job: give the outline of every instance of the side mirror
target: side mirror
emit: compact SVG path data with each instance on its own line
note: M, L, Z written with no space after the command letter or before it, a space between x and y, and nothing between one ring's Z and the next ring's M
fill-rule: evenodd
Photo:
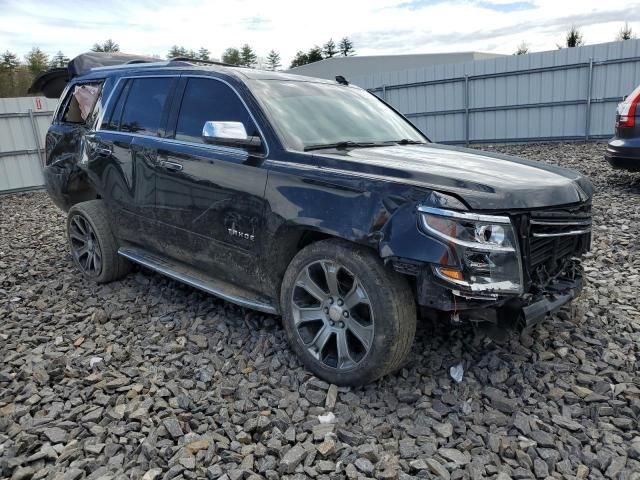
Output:
M260 137L256 136L248 136L245 127L241 122L229 121L206 121L203 127L202 134L202 138L205 143L210 144L249 148L256 149L260 147L262 143Z

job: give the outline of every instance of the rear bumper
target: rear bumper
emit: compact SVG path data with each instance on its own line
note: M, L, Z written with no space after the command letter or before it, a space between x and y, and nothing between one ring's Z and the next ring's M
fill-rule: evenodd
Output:
M617 137L610 140L606 148L604 158L614 168L635 171L640 171L640 138L617 138Z

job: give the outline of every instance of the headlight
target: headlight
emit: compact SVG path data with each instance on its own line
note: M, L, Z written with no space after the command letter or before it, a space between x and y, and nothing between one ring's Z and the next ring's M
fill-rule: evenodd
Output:
M442 266L435 266L436 276L460 286L463 290L488 293L522 293L522 272L519 249L514 229L509 217L477 214L419 206L420 223L424 232L447 242L458 258L459 269Z

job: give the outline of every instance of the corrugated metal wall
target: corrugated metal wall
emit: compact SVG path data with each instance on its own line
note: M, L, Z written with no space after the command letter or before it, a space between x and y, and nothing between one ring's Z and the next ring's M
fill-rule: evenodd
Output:
M403 113L434 141L446 143L465 143L605 138L613 134L616 104L640 83L640 39L610 43L455 64L439 65L417 69L352 78L353 83L373 91Z
M42 160L44 156L45 135L51 121L52 114L57 104L57 100L40 97L21 97L19 98L0 98L0 192L27 190L43 186L44 182L42 175Z

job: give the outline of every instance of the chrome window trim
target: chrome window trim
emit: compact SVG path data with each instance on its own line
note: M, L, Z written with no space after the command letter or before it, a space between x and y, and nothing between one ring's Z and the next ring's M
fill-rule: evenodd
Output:
M205 149L206 150L217 151L245 158L248 156L248 152L244 149L233 147L227 147L220 145L216 145L178 140L169 138L161 137L157 137L171 144L182 145L192 147Z
M270 150L268 142L258 122L245 101L234 86L225 80L213 76L203 75L193 75L186 73L181 74L172 74L140 75L120 76L110 93L108 99L103 105L103 111L98 121L98 125L102 126L104 114L108 108L112 100L113 95L118 88L121 81L130 79L151 78L200 78L218 81L228 86L235 94L239 99L255 125L265 146L265 152L260 156L268 157ZM104 130L100 128L95 133L112 133L164 140L169 142L191 146L203 147L211 150L247 156L247 151L241 148L218 146L201 143L184 141L172 138L108 130Z
M462 212L418 205L418 211L435 215L473 221L486 222L504 224L511 224L510 218L506 216L498 216L483 214L479 214L468 212Z

